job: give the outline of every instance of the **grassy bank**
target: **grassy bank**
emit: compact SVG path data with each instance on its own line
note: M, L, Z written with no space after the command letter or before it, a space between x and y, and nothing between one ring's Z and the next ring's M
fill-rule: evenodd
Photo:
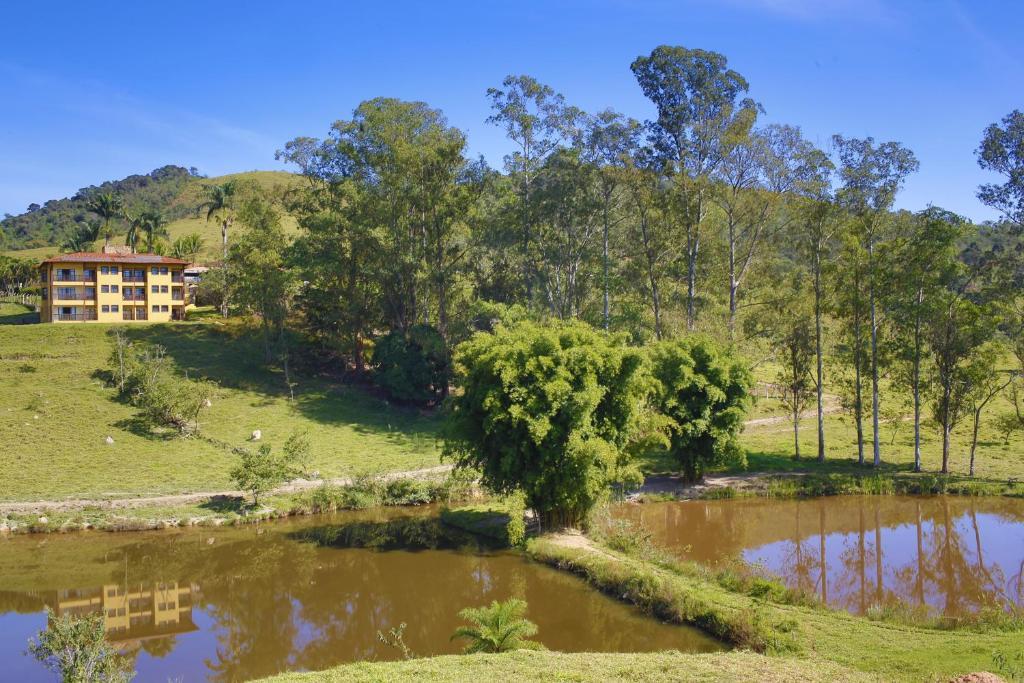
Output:
M364 510L380 507L427 505L433 503L461 502L480 497L473 477L456 473L440 478L405 478L361 477L351 484L343 486L326 484L307 491L265 496L258 508L254 508L247 497L222 496L191 504L164 506L147 506L119 509L96 507L69 510L53 509L29 513L0 514L0 531L18 534L31 533L63 533L88 530L112 531L134 531L164 529L178 527L240 525L295 516L329 513L344 510Z
M709 627L727 641L778 656L820 659L887 680L946 680L954 675L993 668L993 652L1014 656L1020 649L1024 631L1018 623L997 620L954 629L942 629L871 620L791 599L766 591L751 590L750 585L742 582L730 591L721 581L681 565L643 561L605 547L573 546L548 538L538 538L529 543L529 552L535 559L578 574L594 586L640 606L661 618Z
M818 660L769 658L746 652L694 655L667 652L646 654L537 652L519 651L502 654L490 655L445 656L394 662L363 662L346 665L320 672L283 674L265 680L280 683L312 683L340 681L477 681L497 679L511 681L577 681L582 682L625 681L659 682L680 681L734 682L755 680L767 683L827 681L867 681L876 679L835 664Z
M202 437L185 439L151 430L138 420L136 408L121 399L105 379L114 325L0 325L0 451L4 459L4 475L0 481L0 501L60 500L70 498L104 499L233 489L228 475L237 458L230 448L244 446L253 430L261 429L263 442L279 447L292 432L307 432L312 449L312 467L325 478L418 469L438 465L437 416L395 406L361 389L333 383L322 377L298 377L295 400L290 400L282 376L264 365L261 341L240 322L215 319L196 322L124 326L132 340L162 345L182 375L209 377L220 385L211 407L202 415Z

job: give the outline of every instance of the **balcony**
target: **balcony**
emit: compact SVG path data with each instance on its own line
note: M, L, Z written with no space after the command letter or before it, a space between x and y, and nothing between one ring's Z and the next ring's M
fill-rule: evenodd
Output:
M95 290L81 290L63 291L57 290L53 299L60 301L92 301L96 299Z
M183 274L179 272L171 274L171 282L178 284L184 284L184 279Z
M141 301L145 302L146 298L145 294L135 294L127 292L122 293L122 301Z
M54 319L60 321L87 321L96 320L97 316L95 311L88 311L90 312L76 313L54 313Z
M145 283L145 275L132 275L122 274L122 282L129 283Z
M54 274L54 281L63 282L96 282L96 271L84 271L80 273L77 271L56 271Z

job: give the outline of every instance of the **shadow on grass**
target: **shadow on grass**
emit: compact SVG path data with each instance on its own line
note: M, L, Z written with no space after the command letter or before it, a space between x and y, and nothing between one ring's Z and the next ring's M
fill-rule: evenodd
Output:
M237 496L215 496L200 504L199 508L219 514L236 513L240 514L250 507L245 498Z
M178 433L172 430L162 431L154 431L151 425L145 418L140 415L136 415L118 421L113 423L113 426L117 428L153 442L168 442L173 441L179 438Z
M14 314L0 315L0 325L11 325L34 324L40 323L39 312L27 312L25 313L18 313Z

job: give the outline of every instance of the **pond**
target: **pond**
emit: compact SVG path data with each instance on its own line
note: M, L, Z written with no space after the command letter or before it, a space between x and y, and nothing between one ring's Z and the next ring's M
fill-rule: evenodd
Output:
M318 670L348 661L398 659L398 651L377 641L377 633L406 622L405 643L420 656L460 652L460 643L448 640L460 621L458 610L516 596L529 602L528 617L540 627L536 639L554 651L715 651L723 646L697 629L664 624L586 586L579 578L528 560L520 554L480 548L470 537L447 531L427 509L418 513L392 510L308 518L246 527L118 534L98 533L0 538L0 656L6 681L54 680L52 675L25 653L28 638L46 626L45 605L61 614L104 613L108 638L133 658L139 681L245 680L286 670Z
M917 606L934 614L957 616L989 608L1024 607L1024 499L886 496L840 496L803 500L750 499L622 505L617 514L639 522L652 534L653 541L688 559L713 564L736 558L755 564L782 578L788 585L814 593L830 605L863 614L873 606L900 603Z

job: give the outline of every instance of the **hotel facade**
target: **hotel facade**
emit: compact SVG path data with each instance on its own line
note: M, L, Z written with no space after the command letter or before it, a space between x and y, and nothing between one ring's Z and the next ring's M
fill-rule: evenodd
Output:
M60 255L43 261L40 266L41 288L40 322L126 322L143 321L164 322L184 319L188 296L183 270L189 265L188 261L152 254L132 254L113 249L102 253L81 252Z

